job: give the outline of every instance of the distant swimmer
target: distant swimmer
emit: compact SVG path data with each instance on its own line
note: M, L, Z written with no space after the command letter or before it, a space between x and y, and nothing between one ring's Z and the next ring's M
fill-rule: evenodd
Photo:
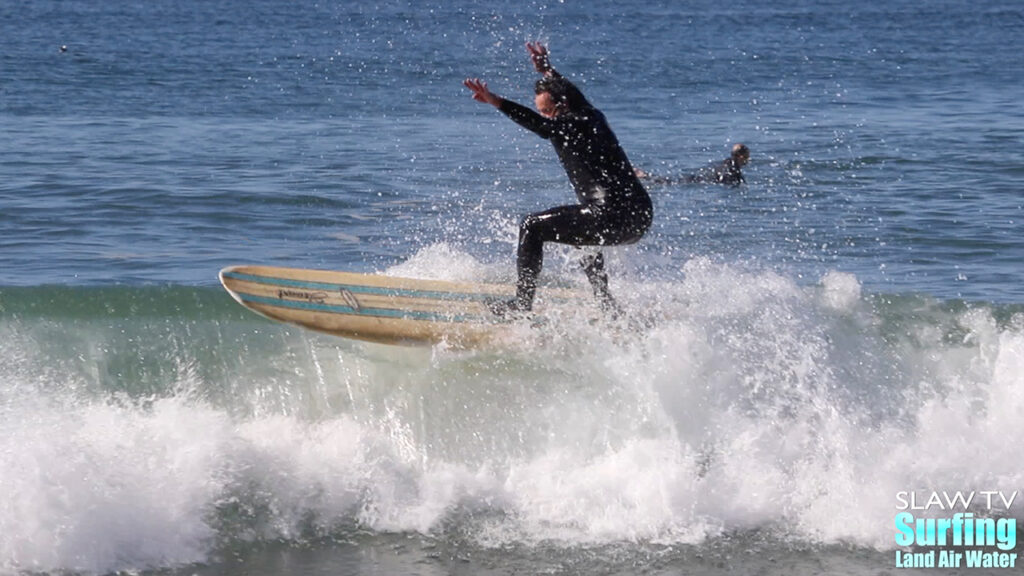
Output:
M639 178L657 184L688 183L715 183L736 186L745 182L741 169L749 162L750 156L749 148L740 142L733 146L730 157L702 169L694 174L686 175L680 178L671 178L653 175L639 169L636 171Z
M750 156L749 148L740 142L733 146L730 157L717 164L711 166L694 175L694 181L698 182L715 183L730 185L737 185L746 182L740 169L749 162Z
M547 47L538 43L528 43L527 47L535 69L544 76L535 84L535 104L539 113L490 92L486 84L478 79L467 79L464 83L476 101L493 105L518 124L551 142L580 202L528 215L521 221L517 257L517 291L514 299L492 305L495 314L531 310L543 258L543 245L549 242L578 246L604 246L634 243L642 237L651 225L653 214L652 202L602 113L590 104L578 88L550 65ZM614 314L620 310L609 291L602 252L597 251L582 258L580 262L604 310Z

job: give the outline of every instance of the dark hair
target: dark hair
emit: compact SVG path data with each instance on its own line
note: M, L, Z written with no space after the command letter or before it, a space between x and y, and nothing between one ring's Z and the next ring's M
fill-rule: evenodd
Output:
M580 112L592 107L577 87L568 80L560 76L546 76L535 83L535 94L549 93L555 101L555 105L569 112Z

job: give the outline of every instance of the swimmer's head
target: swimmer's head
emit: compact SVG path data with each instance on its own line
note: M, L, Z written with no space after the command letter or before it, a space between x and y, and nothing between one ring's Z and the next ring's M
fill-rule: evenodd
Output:
M750 156L750 152L748 147L741 143L737 143L732 147L731 157L737 166L742 166L748 163Z

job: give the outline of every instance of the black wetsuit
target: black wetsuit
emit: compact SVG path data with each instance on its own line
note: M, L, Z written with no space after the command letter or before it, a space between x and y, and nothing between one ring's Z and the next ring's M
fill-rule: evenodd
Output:
M714 164L694 175L690 177L689 182L710 183L714 183L737 186L745 181L740 168L732 156L719 163Z
M543 243L550 242L579 246L602 246L634 243L642 237L652 222L653 212L651 200L602 113L591 106L572 112L564 112L553 118L547 118L530 109L509 100L502 100L500 110L523 127L551 141L575 191L580 204L561 206L526 216L521 222L517 257L518 283L515 308L530 309L535 291L537 278L543 263ZM606 306L616 307L608 291L602 253L598 252L582 258L581 263L597 295Z

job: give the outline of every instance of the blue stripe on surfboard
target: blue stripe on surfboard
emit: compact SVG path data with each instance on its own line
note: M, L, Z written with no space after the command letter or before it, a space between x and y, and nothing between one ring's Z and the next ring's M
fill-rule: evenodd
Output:
M258 296L235 291L239 298L247 304L254 303L286 308L361 316L455 323L498 323L502 321L494 317L474 315L446 315L442 313L374 308L364 308L356 309L348 306L325 304L309 302L284 300L270 297Z
M361 285L307 281L255 275L236 272L225 272L223 277L261 284L318 290L331 290L335 291L343 289L356 294L364 294L432 299L439 300L465 300L482 302L501 297L500 293L491 294L464 292L453 292L368 286Z

